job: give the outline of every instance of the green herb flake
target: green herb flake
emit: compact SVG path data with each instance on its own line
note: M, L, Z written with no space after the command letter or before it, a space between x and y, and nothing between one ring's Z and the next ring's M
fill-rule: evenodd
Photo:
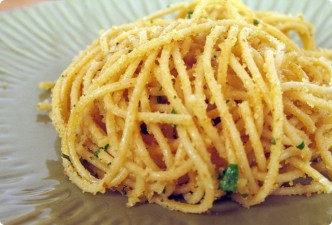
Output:
M94 150L93 154L97 159L99 157L100 149L99 149L95 151Z
M253 23L255 26L259 25L260 21L258 19L254 19L253 22Z
M93 152L93 155L98 158L99 156L100 151L103 151L101 150L106 151L107 151L108 147L109 149L109 144L105 144L107 145L100 147L96 150Z
M191 10L187 13L187 18L191 19L192 16L194 12L195 11Z
M177 114L177 113L174 108L173 110L172 108L171 113L172 114Z
M104 150L105 151L109 148L109 144L104 145L106 146L100 147L100 150Z
M274 145L276 145L276 139L274 138L271 139L271 144Z
M134 50L130 49L129 48L128 53L130 53Z
M299 149L302 150L305 148L305 144L303 140L299 145L295 146Z
M63 153L62 154L62 158L66 159L70 162L71 162L70 157L67 155Z
M239 175L239 171L238 166L237 164L229 164L226 168L219 176L220 182L220 186L221 190L228 192L234 193L235 192L237 188L237 184Z

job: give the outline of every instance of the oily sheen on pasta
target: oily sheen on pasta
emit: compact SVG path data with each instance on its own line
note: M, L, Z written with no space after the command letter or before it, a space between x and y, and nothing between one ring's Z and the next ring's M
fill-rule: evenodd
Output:
M270 195L309 195L313 193L331 193L332 159L331 153L332 139L332 78L331 51L316 48L313 36L313 27L300 16L295 17L271 12L253 12L237 0L198 0L178 4L132 23L115 27L103 32L87 49L79 54L57 80L52 92L51 119L61 139L61 149L64 169L70 180L86 193L103 193L108 189L128 195L128 207L143 202L156 203L169 209L190 213L200 213L208 211L216 200L227 194L235 201L246 207L261 203ZM173 15L174 19L162 19L167 15ZM301 43L291 40L294 35Z

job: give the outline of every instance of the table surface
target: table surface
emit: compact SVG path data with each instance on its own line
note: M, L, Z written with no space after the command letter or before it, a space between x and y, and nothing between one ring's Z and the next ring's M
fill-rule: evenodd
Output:
M39 3L37 2L46 1L44 0L4 0L2 1L0 0L0 11L11 10L15 8L26 6L32 4Z

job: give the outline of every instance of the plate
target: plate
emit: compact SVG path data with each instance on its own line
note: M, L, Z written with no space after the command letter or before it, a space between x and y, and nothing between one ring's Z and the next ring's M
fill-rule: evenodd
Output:
M291 197L270 197L262 204L246 209L230 201L217 201L209 213L197 215L169 211L153 204L144 204L131 208L126 208L126 197L113 193L93 196L82 192L64 176L59 153L59 139L47 116L36 109L36 103L47 98L47 93L38 90L38 81L55 80L71 61L74 56L96 38L100 29L107 29L111 26L131 22L158 9L164 8L179 0L94 0L67 0L41 3L34 6L1 13L0 18L0 177L0 222L4 224L115 224L135 224L146 225L171 224L175 225L222 224L279 224L326 225L332 222L332 195L315 195L310 198L297 196ZM316 27L317 44L321 47L332 47L332 19L332 6L328 0L313 1L309 0L273 0L267 1L248 0L243 1L252 8L259 10L272 9L281 12L295 14L302 12L307 20L311 21Z

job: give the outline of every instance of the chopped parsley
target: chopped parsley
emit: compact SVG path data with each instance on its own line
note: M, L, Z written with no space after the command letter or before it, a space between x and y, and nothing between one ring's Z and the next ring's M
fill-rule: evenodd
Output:
M305 144L303 140L299 145L295 146L299 149L302 150L305 148Z
M109 144L104 145L106 146L100 147L100 149L105 151L109 148Z
M254 19L253 22L253 23L255 26L259 25L260 21L258 19Z
M219 173L220 185L221 190L228 192L234 193L235 192L237 188L237 184L239 176L239 172L238 165L236 164L229 164L224 171L220 174Z
M62 154L62 158L66 159L70 162L71 162L70 157L67 155L63 153Z
M105 151L109 148L109 144L104 145L106 146L100 147L96 150L93 152L93 155L98 158L99 156L100 151Z
M98 158L99 157L100 149L97 150L93 152L94 156Z
M171 113L172 114L177 114L177 113L174 108L173 110L172 108ZM176 128L176 124L174 124L170 125L174 128ZM174 139L176 135L175 136L173 132L173 135ZM175 130L175 132L176 132L176 131Z
M191 10L187 13L187 18L191 19L192 16L194 12L195 11Z
M276 139L274 138L271 139L271 144L274 145L276 145Z

